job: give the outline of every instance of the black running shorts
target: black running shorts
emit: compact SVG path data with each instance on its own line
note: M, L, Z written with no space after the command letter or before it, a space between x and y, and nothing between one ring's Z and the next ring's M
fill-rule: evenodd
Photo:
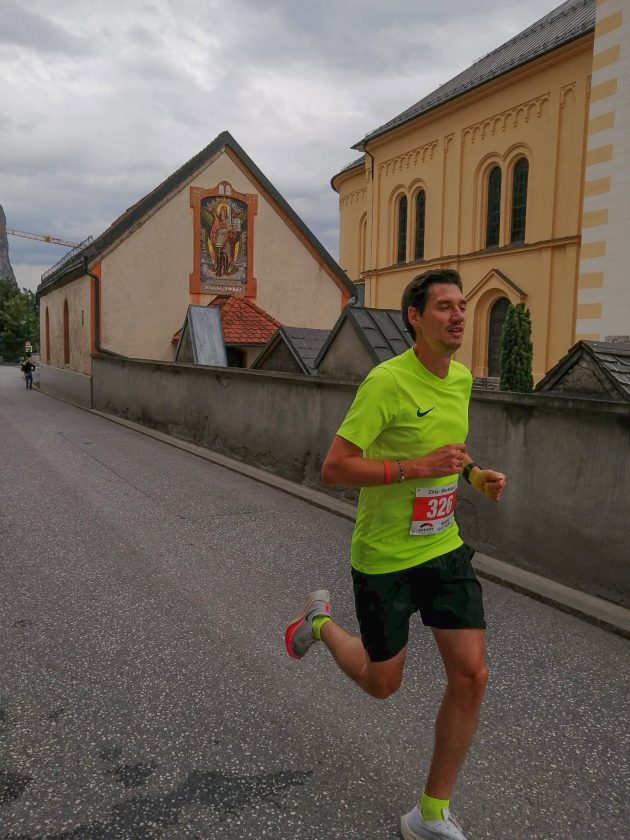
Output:
M470 563L475 551L464 544L455 550L414 567L402 571L382 574L365 574L352 568L356 611L363 643L371 661L385 661L396 655L408 642L409 618L418 610L424 625L440 629L486 628L485 622L481 586Z

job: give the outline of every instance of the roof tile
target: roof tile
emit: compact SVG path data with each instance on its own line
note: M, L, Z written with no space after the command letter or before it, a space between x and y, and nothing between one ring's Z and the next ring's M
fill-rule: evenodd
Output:
M232 296L218 296L210 305L220 308L222 326L226 345L263 345L267 343L281 325L278 321L248 299L234 295Z

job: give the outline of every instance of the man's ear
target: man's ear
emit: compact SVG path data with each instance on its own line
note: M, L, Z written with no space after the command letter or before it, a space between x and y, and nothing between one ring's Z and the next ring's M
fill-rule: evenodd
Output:
M419 329L421 322L421 317L422 317L416 308L412 306L408 306L407 313L408 319L410 323L414 329L416 336L419 334Z

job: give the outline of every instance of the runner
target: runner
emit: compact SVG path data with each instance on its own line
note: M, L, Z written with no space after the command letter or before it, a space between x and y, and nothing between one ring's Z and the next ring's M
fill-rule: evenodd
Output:
M401 685L407 646L410 616L419 610L423 623L431 628L446 670L447 686L436 720L434 749L426 783L417 805L400 820L404 840L451 838L465 840L461 827L450 811L450 795L475 730L488 675L484 654L485 624L481 590L470 561L475 552L461 541L454 514L459 475L490 500L498 501L506 482L504 474L475 465L465 446L472 378L468 369L451 359L463 341L466 303L459 274L447 269L429 271L415 278L404 291L401 309L409 332L415 339L414 347L374 368L365 379L327 454L321 474L324 484L361 488L351 551L352 579L361 638L351 635L331 620L329 591L317 590L308 597L298 617L286 629L285 642L289 655L300 660L318 639L328 648L341 670L371 696L385 700Z
M21 366L21 370L24 375L27 390L32 390L33 378L33 371L35 370L35 366L30 360L30 356L26 357Z

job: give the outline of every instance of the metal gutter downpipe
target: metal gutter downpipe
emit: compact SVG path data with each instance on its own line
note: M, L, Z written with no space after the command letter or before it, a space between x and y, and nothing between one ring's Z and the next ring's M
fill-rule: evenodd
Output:
M84 267L84 273L92 279L95 283L95 309L94 313L95 323L95 347L97 352L103 352L101 346L100 323L101 286L99 276L89 270L88 257L84 255L83 259Z
M375 159L371 152L370 153L364 145L364 153L370 157L371 161L371 173L372 187L371 206L370 211L371 215L370 248L370 271L372 271L374 267L374 262L373 245L375 237L374 234L374 195L375 191L374 182L374 177ZM365 281L364 283L364 306L365 304Z

